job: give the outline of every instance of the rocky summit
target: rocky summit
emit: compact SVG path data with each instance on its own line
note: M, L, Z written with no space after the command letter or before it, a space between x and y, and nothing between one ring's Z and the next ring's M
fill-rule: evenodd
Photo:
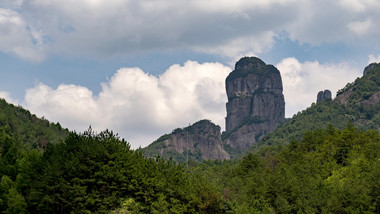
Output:
M372 63L370 64L366 67L365 68L363 72L363 76L364 76L370 71L374 69L377 65L377 63Z
M320 91L317 96L317 103L327 100L331 100L332 99L332 95L331 91L326 89L325 91Z
M252 144L256 142L266 134L271 132L281 123L285 121L285 103L283 93L283 87L280 73L278 69L272 65L265 64L261 59L254 57L244 57L237 62L234 71L230 73L226 80L226 89L228 100L227 104L226 131L223 136L224 143L233 149L242 151L246 149Z
M221 137L221 128L208 120L202 120L184 128L177 128L170 134L164 135L143 150L145 154L150 157L154 157L158 154L166 159L172 158L177 161L186 161L191 159L199 161L204 160L211 160L220 159L218 160L230 159L229 155L223 148Z
M172 158L177 161L186 161L190 159L199 161L203 160L226 159L230 159L240 154L250 146L258 141L265 135L275 130L278 125L285 121L285 106L281 76L279 70L272 65L268 65L258 58L254 57L244 57L237 62L234 71L231 72L226 79L226 89L228 100L227 106L226 131L221 135L221 128L208 120L202 120L182 129L175 129L172 133L163 135L149 146L143 149L144 154L150 157L154 157L158 154L166 159Z

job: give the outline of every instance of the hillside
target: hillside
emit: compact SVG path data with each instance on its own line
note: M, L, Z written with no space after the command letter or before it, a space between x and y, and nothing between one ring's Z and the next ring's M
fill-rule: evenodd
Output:
M67 129L63 129L59 123L54 124L43 118L38 118L36 115L32 114L27 110L20 106L15 106L12 104L7 103L4 99L0 99L0 128L1 132L9 135L15 140L21 143L28 148L42 149L49 143L56 143L61 142L68 136L69 132Z
M172 161L165 161L161 158L153 159L145 158L140 151L135 151L130 148L129 144L111 131L106 131L96 134L91 129L80 134L62 129L59 123L55 124L51 123L45 119L40 119L23 108L9 104L4 100L0 98L0 213L15 213L19 214L34 213L196 213L220 213L224 209L220 196L214 187L198 174L189 175L183 166L179 165Z
M308 108L298 113L281 125L273 132L264 137L259 143L249 148L247 152L254 152L263 146L270 145L287 144L293 140L297 140L301 138L306 131L320 129L324 129L331 125L339 129L343 128L350 122L362 130L373 129L380 131L380 83L380 64L372 64L370 69L366 68L364 76L356 79L354 83L349 83L342 89L337 92L337 97L333 100L327 100L313 104Z
M326 129L320 129L306 132L300 140L294 140L282 146L270 146L253 153L244 156L241 160L233 162L204 162L191 169L195 172L201 172L211 181L215 184L232 213L380 213L380 207L380 160L380 136L379 132L372 130L363 131L349 124L344 129L340 130L330 126Z

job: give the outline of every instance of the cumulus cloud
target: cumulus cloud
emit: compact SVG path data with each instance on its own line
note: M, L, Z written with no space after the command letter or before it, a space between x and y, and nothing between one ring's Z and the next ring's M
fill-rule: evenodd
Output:
M347 63L333 64L321 64L317 61L308 61L301 63L295 58L286 58L276 65L276 66L281 72L284 90L284 94L286 103L286 116L291 117L299 111L305 109L311 105L311 103L316 102L317 93L322 90L329 89L334 96L338 90L344 87L347 83L352 82L361 75L361 71L359 69L351 68Z
M332 2L328 0L313 1L291 0L249 1L251 0L222 1L210 0L202 1L198 0L190 1L183 0L171 1L167 0L153 1L149 0L133 1L114 0L110 1L83 1L63 0L49 1L45 0L11 1L7 0L0 3L0 51L17 55L25 59L36 60L42 60L44 56L54 54L74 56L99 57L110 56L162 50L180 50L184 49L233 57L240 54L249 53L259 54L269 50L273 46L276 36L285 32L292 40L316 45L328 42L343 42L376 41L380 34L380 30L371 27L375 21L380 19L380 2L369 0L362 1L354 0L342 0Z
M201 119L210 119L224 128L225 106L226 98L224 84L225 79L231 69L219 63L206 63L202 64L192 61L188 61L183 65L173 65L158 77L150 75L137 68L120 68L109 81L102 83L102 89L100 93L95 95L88 89L82 86L61 84L55 90L42 83L26 91L25 104L30 111L40 116L44 116L50 120L59 122L65 127L83 132L90 125L96 130L111 129L130 141L133 147L146 146L161 135L169 132L178 127L184 127Z
M96 95L86 87L76 85L62 84L54 89L42 83L37 84L34 88L27 89L24 102L27 109L41 117L43 116L55 122L60 122L63 126L73 130L83 131L90 125L96 130L103 130L107 128L115 131L132 143L133 148L146 146L163 134L171 132L174 128L184 127L201 119L210 119L224 129L225 105L227 100L225 90L225 79L232 69L219 63L200 63L192 61L188 61L183 65L174 64L162 74L158 76L149 75L139 68L121 68L107 81L102 83L100 92ZM322 64L317 61L309 61L301 62L295 58L286 58L280 61L276 66L281 72L284 89L284 93L286 104L286 116L291 117L298 112L310 106L316 99L317 93L322 90L329 89L334 94L348 83L354 81L361 73L360 69L351 68L347 63L331 64ZM9 98L9 94L3 95Z

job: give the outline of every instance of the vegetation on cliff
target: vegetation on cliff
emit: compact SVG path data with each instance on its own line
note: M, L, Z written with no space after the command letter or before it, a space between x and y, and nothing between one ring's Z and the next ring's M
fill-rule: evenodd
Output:
M264 75L275 74L279 74L279 71L272 65L267 65L260 59L256 57L243 57L236 63L235 70L228 75L225 82L234 80L235 79L239 77L245 77L249 74L257 74Z

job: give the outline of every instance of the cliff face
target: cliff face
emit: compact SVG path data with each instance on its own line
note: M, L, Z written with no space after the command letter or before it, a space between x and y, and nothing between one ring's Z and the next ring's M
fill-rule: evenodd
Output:
M155 152L150 155L154 157L157 153L166 158L173 157L179 161L186 161L186 159L205 160L211 160L220 159L218 160L230 159L229 154L224 149L222 145L221 134L221 128L208 120L201 120L186 128L174 130L171 134L165 135L160 138L145 149L144 153L149 154L149 147Z
M253 57L244 57L237 62L234 71L230 73L226 80L226 89L228 98L226 124L225 143L235 149L243 150L260 139L266 134L273 131L277 127L279 123L284 122L285 118L285 106L281 76L279 71L273 65L267 65L260 59Z

